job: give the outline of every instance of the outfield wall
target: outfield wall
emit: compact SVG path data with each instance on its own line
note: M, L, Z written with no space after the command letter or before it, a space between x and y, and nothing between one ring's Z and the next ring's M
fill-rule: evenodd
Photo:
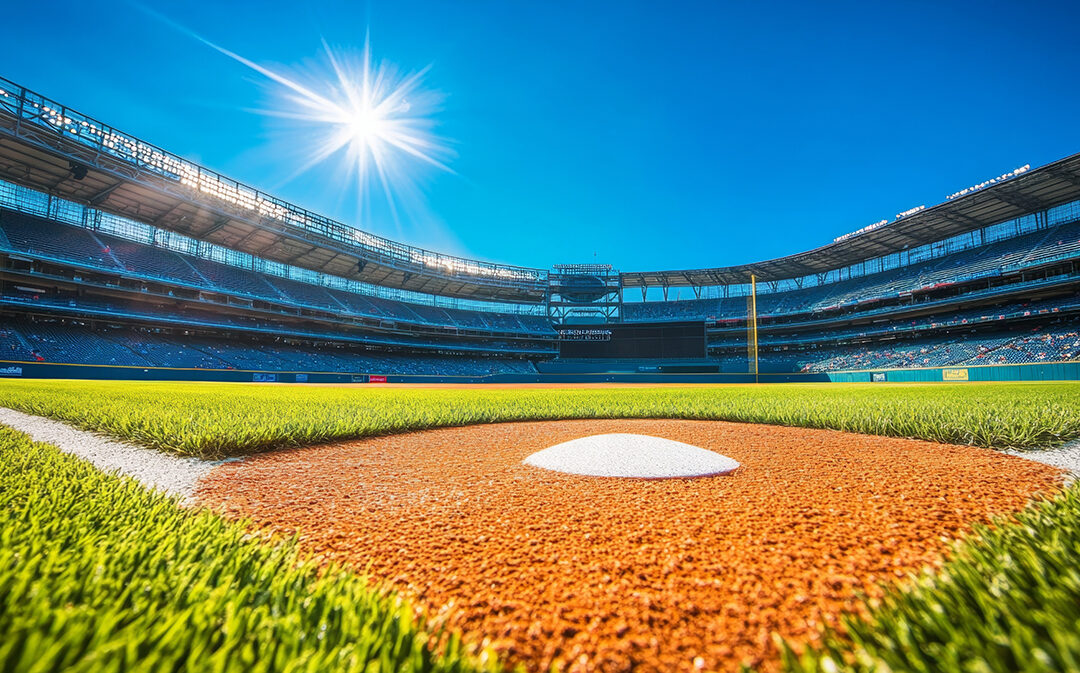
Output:
M0 361L0 378L82 379L113 380L240 382L297 383L602 383L754 383L755 375L744 373L568 373L504 374L480 376L383 375L359 373L233 370L72 364ZM821 373L761 373L757 379L762 383L821 382L904 382L1027 381L1080 380L1080 361L1045 363L848 371Z
M150 367L24 362L0 361L0 378L86 379L97 380L191 381L226 382L276 382L293 383L300 382L323 383L366 383L370 380L367 374L219 369Z
M869 382L883 378L886 382L1000 381L1080 380L1080 361L1065 362L1037 363L1005 365L977 365L965 366L835 372L829 373L829 380L839 382Z

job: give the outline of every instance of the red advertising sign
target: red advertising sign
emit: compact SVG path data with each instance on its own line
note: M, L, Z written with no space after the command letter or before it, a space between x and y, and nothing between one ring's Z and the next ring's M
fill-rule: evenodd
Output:
M386 383L388 378L384 375L369 375L368 380L369 383Z

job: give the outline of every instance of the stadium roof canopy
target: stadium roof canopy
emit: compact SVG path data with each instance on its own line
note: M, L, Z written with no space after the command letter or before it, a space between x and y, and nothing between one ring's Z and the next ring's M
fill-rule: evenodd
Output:
M447 296L533 302L543 300L547 290L547 271L464 259L388 240L305 210L202 167L0 78L0 178L161 228L267 259L378 285Z
M761 282L775 281L823 273L955 236L1080 199L1080 153L1057 161L896 220L840 239L813 250L770 260L742 265L704 269L622 273L623 287L652 287L705 286L749 283L752 273Z
M72 201L269 260L383 286L454 297L508 301L543 301L548 289L548 270L469 260L391 241L305 210L206 169L0 78L0 178ZM621 273L623 287L697 287L747 283L752 273L763 283L826 272L974 230L1080 198L1080 158L1077 154L887 223L853 234L811 251L756 263L707 269Z

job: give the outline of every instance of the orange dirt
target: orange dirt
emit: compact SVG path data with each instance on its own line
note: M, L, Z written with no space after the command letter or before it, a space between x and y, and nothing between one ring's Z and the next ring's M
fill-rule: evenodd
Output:
M860 609L857 592L879 595L878 585L939 561L946 539L960 534L974 521L1022 507L1035 493L1058 488L1058 469L983 449L827 431L703 421L639 420L580 420L538 423L511 423L437 430L279 452L220 466L202 482L200 501L280 533L300 532L304 546L389 581L424 605L435 620L489 642L510 661L540 672L552 665L582 671L736 670L741 662L775 669L777 653L771 633L804 642L844 610ZM608 432L646 433L698 445L733 457L744 465L729 476L651 481L571 476L522 465L521 460L538 449L581 436Z

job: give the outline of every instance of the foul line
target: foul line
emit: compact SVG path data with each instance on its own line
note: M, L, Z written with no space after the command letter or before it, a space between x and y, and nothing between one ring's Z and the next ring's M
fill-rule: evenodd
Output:
M156 450L132 445L107 437L75 428L59 421L0 407L0 422L30 436L34 441L51 444L63 452L85 459L102 471L134 478L145 487L162 491L167 494L180 497L186 505L191 503L199 480L223 461L208 461L197 458L173 456Z

